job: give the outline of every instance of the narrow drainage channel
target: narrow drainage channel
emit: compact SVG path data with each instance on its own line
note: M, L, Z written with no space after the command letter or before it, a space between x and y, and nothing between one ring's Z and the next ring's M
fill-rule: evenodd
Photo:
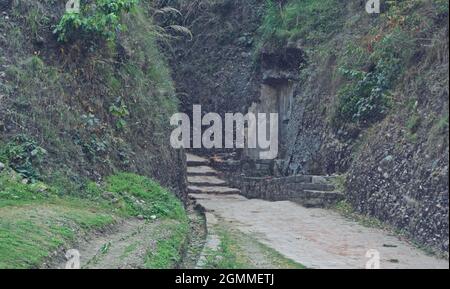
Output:
M191 201L186 208L189 219L190 229L188 244L184 252L182 260L179 265L179 269L195 269L196 267L202 251L206 242L207 231L206 227L206 223L205 219L204 214L195 208L193 203Z

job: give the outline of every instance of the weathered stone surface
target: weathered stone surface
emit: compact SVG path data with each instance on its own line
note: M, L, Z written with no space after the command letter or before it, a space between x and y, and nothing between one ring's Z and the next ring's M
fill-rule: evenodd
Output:
M0 0L0 11L6 11L10 9L12 4L12 0Z
M299 175L301 176L295 176L276 178L259 178L237 177L232 180L232 185L240 188L243 195L249 198L256 198L273 201L280 201L291 200L297 202L306 206L321 207L329 206L341 200L343 195L339 192L334 192L336 188L330 183L330 177L308 176Z
M339 192L329 192L309 190L305 190L296 196L295 195L291 197L291 201L299 204L305 207L312 208L319 208L328 207L340 201L344 198L343 194Z
M232 188L227 187L215 186L188 186L188 193L191 194L239 194L241 190Z
M204 195L189 195L207 212L209 216L213 215L222 222L228 222L236 229L248 234L287 257L310 268L337 268L341 269L350 268L364 269L368 260L365 253L374 249L380 253L381 268L385 269L430 268L439 268L448 269L449 265L448 261L429 256L405 242L378 229L368 228L349 220L330 210L318 209L309 209L288 201L278 202L271 202L260 200L250 200L238 195ZM211 240L212 246L216 243Z
M202 157L187 153L186 156L186 161L188 166L202 166L207 165L210 163L208 159Z
M209 186L222 185L226 185L226 181L225 181L214 176L188 176L188 183L192 185L202 185Z
M187 167L187 174L191 176L198 175L203 175L214 176L218 174L218 172L212 168L207 166L195 166L193 167Z

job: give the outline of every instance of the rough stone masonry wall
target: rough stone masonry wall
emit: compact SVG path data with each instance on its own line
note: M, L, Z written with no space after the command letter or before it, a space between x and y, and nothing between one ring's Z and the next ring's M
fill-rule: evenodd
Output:
M256 44L255 36L264 12L263 7L264 1L256 0L219 0L215 1L207 0L159 0L162 6L166 5L174 6L181 11L182 15L177 23L189 28L192 32L193 38L189 41L183 38L171 45L171 49L166 49L172 52L169 57L173 70L173 76L183 109L187 113L191 113L193 104L201 104L203 113L214 112L219 114L245 112L251 101L259 96L259 82L255 77L253 61L253 54Z
M305 182L305 181L310 182L312 177L302 176L291 176L293 177L279 178L262 178L240 177L233 179L232 184L240 188L243 195L248 198L254 198L267 200L272 201L281 201L288 200L294 197L298 191L297 184Z
M334 187L330 178L319 176L313 176L300 175L296 176L293 176L277 178L266 178L243 177L243 176L229 178L232 185L239 188L241 190L241 194L250 199L261 199L271 201L294 201L306 206L329 206L341 200L341 195L339 194L316 191L314 190L327 190L332 191Z

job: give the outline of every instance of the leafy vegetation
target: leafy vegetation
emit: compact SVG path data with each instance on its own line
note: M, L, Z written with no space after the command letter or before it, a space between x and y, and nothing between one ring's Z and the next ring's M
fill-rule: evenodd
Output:
M328 38L342 26L340 19L341 11L341 6L337 0L325 0L321 1L309 0L299 0L289 1L284 5L279 4L280 1L266 0L267 9L266 14L259 32L263 41L267 43L271 41L275 43L281 41L302 39L303 42L310 44L318 43Z
M175 198L173 194L169 192L154 181L148 178L128 173L121 173L108 178L103 189L104 190L113 194L117 201L118 205L122 212L129 216L137 216L141 215L150 219L154 216L158 218L169 218L179 220L184 220L185 216L185 212L183 206L179 200ZM91 189L95 188L92 195L99 194L102 189L91 185Z
M30 181L37 179L51 183L58 182L59 193L75 195L83 193L83 184L87 178L139 168L143 175L158 176L162 182L169 183L176 172L160 175L159 168L171 165L172 153L164 141L169 131L169 118L177 109L178 104L166 60L159 50L157 39L159 33L152 21L154 10L150 1L141 1L127 13L123 11L120 20L123 29L129 28L128 32L114 30L118 37L112 42L105 43L105 38L87 34L89 41L75 41L69 45L58 45L49 31L57 24L53 19L60 19L65 0L55 5L53 0L36 1L16 1L10 10L11 16L7 22L4 17L0 17L0 30L9 32L1 36L0 64L0 133L2 162L9 162L15 152L6 153L14 147L7 145L18 136L24 135L47 152L44 159L30 156L21 156L10 163L12 167L28 164L24 173ZM97 1L82 1L83 9ZM80 17L92 15L88 13L80 13ZM91 44L102 49L93 49ZM76 37L82 34L74 31Z
M367 27L355 28L361 30L360 34L364 35L364 30L368 30L366 35L358 39L346 39L342 52L335 49L336 43L332 42L328 43L336 33L345 31L346 27L351 26L364 16L360 15L365 12L361 5L356 5L358 10L353 10L352 5L347 5L336 0L317 1L311 0L267 1L266 3L266 13L259 32L260 46L285 45L287 41L300 41L303 48L309 57L313 58L306 62L317 62L332 55L336 58L338 74L343 78L338 87L335 107L331 111L330 119L333 126L338 129L347 126L355 126L366 127L383 119L394 104L392 95L398 81L403 77L407 67L417 50L418 41L427 31L433 27L433 21L441 21L448 12L448 1L435 0L426 2L417 0L411 1L390 1L383 6L382 14L377 17L378 22L373 23L360 21ZM306 63L300 68L306 78L311 74L311 63ZM344 9L350 9L353 18L348 20L343 19L342 14ZM425 9L428 13L420 13Z
M149 269L169 269L178 266L182 260L183 252L187 243L187 238L189 230L189 227L187 219L183 217L179 222L167 225L162 229L166 232L165 236L158 241L156 245L156 249L154 251L148 250L145 262L145 267Z
M367 50L352 44L348 46L346 52L347 58L343 58L339 71L347 81L343 86L338 93L338 100L337 107L333 116L333 122L334 126L338 127L346 123L356 123L363 126L369 125L382 119L387 113L391 105L391 91L395 86L397 81L405 71L406 65L412 56L413 50L415 44L412 37L403 29L399 25L390 31L384 34L377 34L371 39Z
M5 162L24 177L31 181L35 181L39 178L39 174L36 168L42 161L47 152L44 148L40 147L34 140L25 135L19 135L15 137L4 146L0 146L0 160Z
M116 127L119 129L123 129L125 128L127 123L125 119L130 114L128 109L126 105L123 100L120 100L120 104L116 106L116 105L113 104L110 108L110 113L118 119L116 123Z
M58 36L58 40L62 42L72 41L76 39L95 39L102 38L110 41L116 39L116 33L123 30L124 28L121 23L122 14L129 12L137 5L138 0L96 0L82 6L80 13L72 12L66 12L56 27L53 33Z

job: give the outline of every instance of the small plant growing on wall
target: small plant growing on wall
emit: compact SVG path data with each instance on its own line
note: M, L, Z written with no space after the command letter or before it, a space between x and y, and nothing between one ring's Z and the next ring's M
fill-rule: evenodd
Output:
M118 119L116 123L116 125L117 129L121 130L126 128L127 123L125 119L125 117L129 116L129 111L126 105L123 101L124 100L120 100L118 105L112 105L109 110L112 115Z

